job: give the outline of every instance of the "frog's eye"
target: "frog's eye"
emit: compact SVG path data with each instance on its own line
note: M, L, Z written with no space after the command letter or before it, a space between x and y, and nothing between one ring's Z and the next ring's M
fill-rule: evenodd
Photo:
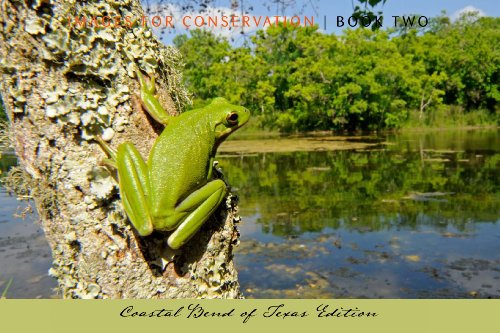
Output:
M228 124L231 126L237 125L238 123L238 114L235 112L231 112L227 117L226 119Z

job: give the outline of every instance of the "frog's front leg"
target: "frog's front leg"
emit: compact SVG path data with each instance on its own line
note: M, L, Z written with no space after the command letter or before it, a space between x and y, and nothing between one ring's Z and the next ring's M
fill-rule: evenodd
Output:
M209 182L191 194L185 199L175 208L173 218L175 224L175 220L182 221L168 239L168 245L173 249L177 249L186 243L200 228L203 224L215 211L227 194L227 188L224 182L220 178Z
M155 83L154 76L152 76L149 82L146 81L139 70L136 71L140 84L140 96L141 102L144 107L151 117L160 123L166 125L171 117L165 110L160 103L155 95Z

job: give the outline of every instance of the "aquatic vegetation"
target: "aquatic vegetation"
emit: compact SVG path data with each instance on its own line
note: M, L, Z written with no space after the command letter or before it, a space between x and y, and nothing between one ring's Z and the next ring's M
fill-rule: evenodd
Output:
M7 294L10 287L13 281L13 278L10 278L3 290L2 295L1 293L0 299L3 299L7 298Z

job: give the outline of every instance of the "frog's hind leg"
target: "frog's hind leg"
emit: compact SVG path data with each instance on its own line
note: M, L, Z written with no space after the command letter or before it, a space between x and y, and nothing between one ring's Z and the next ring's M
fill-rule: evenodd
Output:
M125 210L131 222L142 237L153 233L153 225L148 202L149 186L150 186L148 168L142 157L137 150L131 143L125 142L119 146L116 155L116 164L118 171L120 193Z
M214 212L216 210L227 194L227 188L224 182L219 179L217 179L210 182L187 197L175 210L176 215L181 218L186 216L174 232L170 236L168 239L169 246L173 249L177 249L186 243L199 229Z
M109 146L101 137L97 136L93 139L98 142L98 143L108 156L110 158L100 160L100 164L109 166L115 169L117 168L116 161L116 151Z

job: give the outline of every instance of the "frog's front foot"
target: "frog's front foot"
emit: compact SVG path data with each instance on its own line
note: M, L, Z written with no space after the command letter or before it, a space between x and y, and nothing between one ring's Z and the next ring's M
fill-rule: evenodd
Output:
M222 168L219 167L219 162L215 160L213 162L213 167L215 179L221 179L226 185L226 186L228 185L225 179L224 172L223 174Z
M153 75L148 82L146 81L139 70L137 70L136 73L139 79L140 85L140 97L141 103L146 110L150 116L158 122L165 125L169 122L170 116L161 105L155 94L155 79Z

